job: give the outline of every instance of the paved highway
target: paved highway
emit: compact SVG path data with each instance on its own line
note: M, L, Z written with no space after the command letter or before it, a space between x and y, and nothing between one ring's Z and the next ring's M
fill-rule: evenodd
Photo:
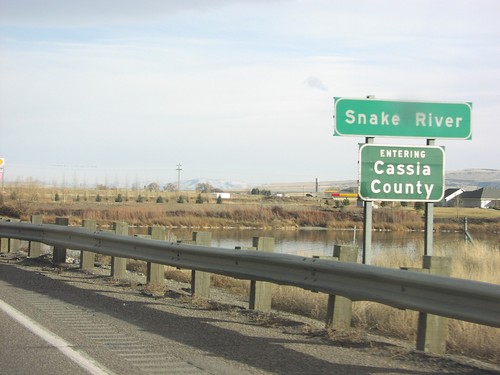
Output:
M365 340L352 343L327 341L318 329L299 320L286 320L275 315L263 318L238 306L213 303L195 304L180 290L170 290L165 297L156 299L140 293L140 288L112 281L107 277L87 274L74 270L62 271L49 265L37 264L16 264L20 261L3 255L0 259L0 320L0 374L82 374L86 373L143 374L290 374L409 374L418 375L443 373L464 374L493 374L499 372L479 368L450 359L437 358L418 353L410 348L382 341ZM25 317L24 322L15 319L20 316Z
M29 330L27 327L21 324L6 313L0 310L0 335L1 339L0 354L0 373L4 374L47 375L87 374L86 370L65 355L57 348Z

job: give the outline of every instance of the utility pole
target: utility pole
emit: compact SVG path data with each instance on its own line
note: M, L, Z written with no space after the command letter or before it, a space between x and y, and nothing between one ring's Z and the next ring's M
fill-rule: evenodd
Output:
M181 164L178 164L177 167L178 174L177 187L177 191L180 192L180 173L182 169L181 166Z

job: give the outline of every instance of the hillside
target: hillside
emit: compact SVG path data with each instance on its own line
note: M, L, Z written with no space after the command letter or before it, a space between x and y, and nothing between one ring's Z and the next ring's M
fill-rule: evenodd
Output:
M470 190L482 187L500 187L500 170L496 169L465 169L463 170L451 171L446 173L446 183L447 187L461 187Z
M466 169L462 170L450 171L445 174L445 184L446 188L455 187L460 187L469 190L474 190L483 187L491 187L500 188L500 170L496 169ZM266 184L263 187L274 192L302 192L306 193L315 191L315 182L296 182L294 183L280 183ZM352 187L357 187L357 180L333 180L331 181L320 181L318 189L320 191L333 187L340 190Z
M310 193L316 191L316 184L315 180L298 182L287 182L263 184L253 184L245 182L209 179L194 179L181 182L181 190L195 190L198 183L207 183L216 188L226 191L247 191L255 187L272 191L274 193ZM467 190L472 190L483 187L496 187L500 188L500 170L496 169L466 169L447 172L445 176L446 182L445 181L446 188L453 187L461 187ZM318 181L318 191L322 191L329 188L344 189L353 187L357 187L357 180L332 180L325 181Z

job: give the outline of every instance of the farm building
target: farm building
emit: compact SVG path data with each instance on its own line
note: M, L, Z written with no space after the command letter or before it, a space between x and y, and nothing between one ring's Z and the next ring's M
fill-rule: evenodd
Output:
M500 207L500 188L481 188L477 190L465 192L459 196L459 206L473 208L477 207L480 208L485 208Z
M213 196L214 194L215 198L219 198L220 197L222 199L229 199L231 198L231 194L230 193L218 192L217 193L213 193Z

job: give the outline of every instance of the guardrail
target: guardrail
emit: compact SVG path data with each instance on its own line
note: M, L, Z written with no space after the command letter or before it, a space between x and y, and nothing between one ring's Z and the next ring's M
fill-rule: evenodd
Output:
M118 257L137 259L160 264L215 273L242 279L266 281L277 284L296 286L305 289L346 297L354 301L372 301L403 309L408 309L500 328L500 286L486 283L353 263L333 262L329 260L292 255L209 247L126 236L103 232L92 232L83 228L66 227L57 225L8 222L0 222L0 237L40 242L53 246L88 251Z

